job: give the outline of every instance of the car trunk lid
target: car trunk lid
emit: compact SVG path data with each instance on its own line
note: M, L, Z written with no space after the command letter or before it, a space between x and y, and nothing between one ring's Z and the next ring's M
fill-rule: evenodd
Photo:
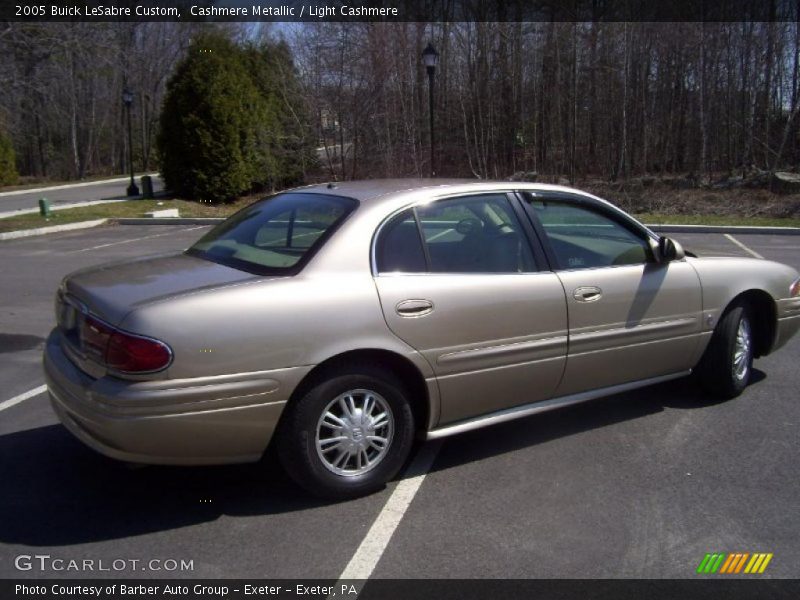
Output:
M210 288L239 283L258 278L251 274L185 254L173 254L130 261L112 263L76 272L65 281L66 293L80 302L92 313L117 327L131 310L142 304L153 302L172 296Z
M56 317L62 337L62 347L72 362L89 375L96 378L105 374L106 368L97 352L92 352L91 345L85 340L87 319L89 313L114 327L119 327L129 312L138 306L177 295L254 280L257 276L228 267L183 254L172 254L131 261L114 262L75 272L66 279L56 298Z

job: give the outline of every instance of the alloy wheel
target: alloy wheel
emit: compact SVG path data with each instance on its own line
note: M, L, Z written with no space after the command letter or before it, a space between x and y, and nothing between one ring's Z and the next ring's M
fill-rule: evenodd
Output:
M332 400L322 412L317 424L315 442L318 457L326 468L337 475L350 477L360 475L373 469L386 457L394 435L394 417L386 399L375 391L364 389L354 389L343 393Z

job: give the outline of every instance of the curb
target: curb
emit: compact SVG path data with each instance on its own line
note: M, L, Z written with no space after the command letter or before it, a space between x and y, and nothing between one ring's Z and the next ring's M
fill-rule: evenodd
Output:
M50 210L54 212L66 209L78 208L100 204L118 203L123 202L136 201L131 199L111 199L107 200L103 200L79 202L55 206L51 205ZM13 211L0 212L0 219L8 218L23 215L39 214L40 210L37 208L32 208L28 209L20 209Z
M104 218L96 220L79 222L54 226L0 233L0 241L41 235L58 232L90 228L105 224L109 220Z
M800 228L794 227L760 226L720 226L698 225L660 224L658 225L645 225L654 232L673 233L707 233L754 234L777 235L800 235Z
M70 183L34 188L22 189L5 192L0 192L0 197L4 197L34 193L39 193L56 190L86 187L111 183L117 183L130 180L128 175L123 177L115 177L107 179L91 181L85 181L74 183ZM159 176L159 172L152 172L150 173L142 173L134 176L136 177L147 176Z
M51 205L50 210L54 212L63 210L103 204L127 202L136 202L144 199L141 195L136 197L117 198L85 201L56 205ZM22 215L37 214L41 211L37 208L31 208L29 209L19 209L11 211L0 212L0 219ZM153 199L165 198L169 195L167 191L162 190L154 194Z
M223 222L226 218L200 217L173 217L151 218L113 218L109 219L112 223L120 225L210 225Z

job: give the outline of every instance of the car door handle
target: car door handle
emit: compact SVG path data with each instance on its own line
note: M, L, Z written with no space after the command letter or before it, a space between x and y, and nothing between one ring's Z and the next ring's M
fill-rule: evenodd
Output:
M580 302L594 302L598 300L602 297L602 291L599 287L593 286L587 286L583 287L580 287L574 290L573 295L574 299Z
M432 312L434 307L433 302L423 299L410 299L399 302L396 306L396 311L399 316L404 317L418 317L426 315Z

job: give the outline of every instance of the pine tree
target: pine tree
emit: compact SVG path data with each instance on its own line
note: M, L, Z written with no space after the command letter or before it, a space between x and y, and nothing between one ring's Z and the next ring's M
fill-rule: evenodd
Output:
M266 190L297 184L303 181L306 172L316 166L316 155L313 142L313 133L308 124L309 120L297 74L289 47L283 42L246 47L243 52L244 61L254 83L265 102L269 117L267 127L258 132L258 142L261 146L258 184Z
M16 159L14 150L10 138L0 131L0 186L5 185L15 185L18 181L18 175L16 167Z
M180 63L168 84L157 141L161 163L161 172L169 189L183 197L213 202L228 201L251 189L259 179L259 171L265 159L259 139L259 132L269 128L274 119L245 66L241 49L218 33L206 33L194 38L186 58Z

